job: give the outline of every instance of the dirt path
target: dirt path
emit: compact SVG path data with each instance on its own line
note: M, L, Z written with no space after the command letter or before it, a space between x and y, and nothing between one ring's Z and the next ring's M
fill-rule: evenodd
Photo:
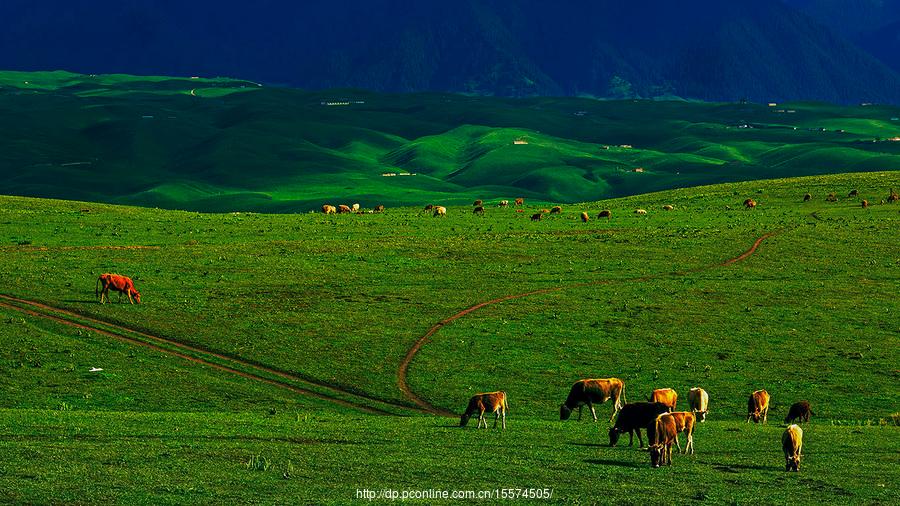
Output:
M0 307L9 309L35 317L49 320L68 326L90 331L125 342L175 356L194 363L204 365L221 371L286 389L299 394L333 402L339 405L375 414L388 415L413 411L426 411L419 408L386 401L342 389L336 386L318 382L282 371L176 341L108 322L42 303L8 295L0 294ZM313 389L328 391L345 398L333 396ZM291 383L303 385L308 388L301 387Z
M502 297L480 303L463 310L441 321L429 328L427 332L417 339L413 345L407 352L397 371L397 384L404 396L423 410L439 416L454 417L458 415L433 405L413 392L408 382L408 370L412 361L424 345L443 327L482 308L525 297L556 292L576 288L616 283L630 282L637 283L659 278L670 277L711 270L716 268L729 266L742 261L753 255L764 241L780 232L769 232L758 238L750 248L742 254L719 263L682 272L669 273L616 280L602 280L541 289Z

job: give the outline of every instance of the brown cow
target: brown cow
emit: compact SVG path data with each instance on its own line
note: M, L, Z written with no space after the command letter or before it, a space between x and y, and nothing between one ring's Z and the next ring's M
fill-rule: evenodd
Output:
M506 429L506 415L508 410L507 397L506 393L502 391L476 394L469 401L466 411L461 415L460 422L460 427L465 427L471 417L478 412L478 423L477 428L480 428L483 422L486 429L487 423L484 416L485 412L490 412L495 414L495 422L493 427L496 428L498 419L502 417L502 428Z
M445 207L441 206L434 206L433 209L433 217L446 217L446 213L447 211Z
M476 207L483 206L483 200L479 199L473 202L473 206Z
M857 189L853 189L848 193L848 197L852 197L860 195Z
M836 194L832 192L826 197L826 201L831 202L837 202L838 198L837 200Z
M890 190L890 194L887 200L888 203L894 203L900 200L900 194L898 194L893 188Z
M869 207L869 203L867 200L863 199L861 202L861 207L863 208L867 208Z
M769 409L770 396L767 391L763 389L763 390L754 391L749 398L748 403L748 411L747 424L752 419L758 424L761 418L763 423L767 423L767 413Z
M677 399L677 392L670 388L663 388L661 389L655 389L652 393L649 399L649 402L659 402L669 406L670 413L676 409Z
M644 209L636 209L634 212L639 215L647 215L647 211Z
M561 214L562 210L561 206L553 206L549 212L551 214Z
M611 217L611 211L609 210L602 210L598 215L598 219L601 218L606 218L609 220Z
M597 416L594 407L594 403L601 404L610 399L615 398L613 414L609 420L612 420L625 403L624 382L617 378L608 378L604 379L585 379L577 381L571 388L566 400L560 407L560 420L569 420L572 411L577 407L579 411L578 419L581 419L583 406L586 404L589 408L594 420L597 421Z
M589 216L586 212L582 212L580 216L582 222L587 223L589 220Z
M507 200L501 200L498 205L500 206L498 207L508 207L509 203L509 201Z
M126 294L131 304L141 303L141 296L139 292L136 288L131 278L116 274L106 273L99 276L95 285L95 297L99 297L100 303L103 304L105 298L107 302L111 302L109 298L109 289L119 292L119 301L121 301L122 293Z
M543 214L541 213L536 213L531 216L531 221L540 221L542 218Z
M744 206L749 209L755 208L757 206L757 202L754 200L749 198L744 201Z
M524 198L516 198L515 200L515 204L516 206L520 206L524 205Z
M788 414L784 421L785 425L791 423L798 419L803 422L808 422L811 415L815 415L811 410L809 402L804 400L797 402L790 406Z
M648 428L648 438L651 460L651 466L657 468L663 465L671 465L672 445L677 439L677 425L674 417L670 414L663 414L656 418L655 422Z
M704 389L697 387L690 389L688 395L689 409L697 415L701 423L704 422L708 413L708 406L709 398L708 394Z
M352 211L356 212L360 210L361 207L359 203L354 203L351 207Z
M802 445L803 431L798 425L794 424L785 429L782 435L782 445L786 463L786 471L790 471L799 472L800 468L800 462L802 455Z
M322 205L322 212L325 214L336 214L337 210L334 206L325 204L327 205Z
M694 454L693 435L694 429L697 423L695 415L691 412L673 412L668 415L673 417L676 423L676 430L675 443L681 453L687 453L689 449L691 454ZM683 451L680 445L677 434L682 432L685 432L687 436L687 444Z
M338 213L341 214L351 213L351 209L349 206L345 205L339 205L338 208Z
M373 210L375 213L379 213L384 212L385 208L385 206L383 205L376 205Z
M810 201L812 198L811 194L810 193L806 193L804 196L803 201L806 202Z
M429 204L424 207L424 211L432 211L434 207L434 205L433 204Z
M674 210L674 206L672 205L664 205L663 208L663 210L669 211Z
M483 216L485 212L485 210L483 206L478 206L473 209L473 214L481 215Z

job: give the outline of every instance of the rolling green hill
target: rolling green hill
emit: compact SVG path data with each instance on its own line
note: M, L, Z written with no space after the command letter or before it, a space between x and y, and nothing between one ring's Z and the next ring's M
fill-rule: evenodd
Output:
M478 198L526 198L549 202L576 202L712 183L853 171L874 171L900 168L900 143L884 140L900 136L900 107L844 107L807 103L766 105L639 101L603 101L569 98L506 99L439 94L387 95L348 90L317 92L263 87L247 81L148 77L6 72L0 74L0 193L203 211L306 211L328 203L419 205L427 202L459 204Z
M719 503L893 503L899 481L898 298L900 203L881 203L900 183L897 171L832 175L696 187L572 205L535 223L528 218L541 207L529 202L521 212L489 203L485 216L473 215L470 205L449 207L447 218L435 218L413 206L370 215L203 213L0 196L0 427L0 503L165 503L280 502L345 503L358 499L357 490L490 490L506 488L552 488L555 503L656 503L676 496ZM650 469L648 454L626 446L607 447L609 402L598 407L601 422L559 421L559 406L575 379L614 376L624 379L629 403L645 399L653 388L674 387L684 410L687 388L700 385L710 393L710 418L696 430L696 456L675 455L672 468ZM459 429L457 418L431 415L459 413L472 393L503 389L511 397L507 431ZM804 461L800 474L785 473L780 438L787 407L801 398L811 401L815 415L804 427ZM132 276L144 299L141 305L96 303L96 276L112 271ZM768 425L745 424L747 395L763 387L773 396ZM492 146L490 130L466 126L454 135L469 145ZM418 150L433 160L454 158L423 138ZM553 146L559 157L579 144L572 141ZM535 134L526 147L540 148L545 134ZM758 201L755 210L741 206L746 197ZM613 211L610 219L595 218L603 208ZM748 157L759 145L737 151Z

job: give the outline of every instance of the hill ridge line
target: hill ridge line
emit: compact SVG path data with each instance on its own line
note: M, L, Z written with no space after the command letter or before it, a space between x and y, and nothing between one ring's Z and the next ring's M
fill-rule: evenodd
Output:
M456 417L457 414L436 406L421 397L413 391L408 382L408 369L412 361L424 345L445 326L478 310L507 301L519 299L531 296L562 291L569 289L625 282L643 282L670 276L677 276L706 271L721 267L726 267L745 260L755 254L762 243L767 239L784 231L784 228L774 231L768 232L758 238L749 249L737 256L718 263L688 270L661 274L654 274L637 277L618 279L605 279L560 286L544 288L518 294L509 295L478 303L448 317L435 324L416 340L407 352L397 371L397 385L404 396L423 410L438 416L451 417Z

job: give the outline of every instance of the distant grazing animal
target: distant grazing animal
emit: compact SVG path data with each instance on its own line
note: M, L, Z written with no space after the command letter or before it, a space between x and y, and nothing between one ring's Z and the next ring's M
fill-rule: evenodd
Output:
M476 200L473 202L473 206L476 207L483 206L483 200L482 200L478 199L480 200Z
M509 203L509 201L507 200L501 200L498 205L500 206L498 207L508 207Z
M644 209L636 209L634 212L639 215L646 215L647 213L648 212Z
M744 206L749 209L751 208L755 208L757 206L757 202L755 200L747 198L744 202Z
M433 210L434 206L435 205L429 204L424 207L424 211L429 211Z
M815 414L811 410L809 402L804 400L795 403L790 406L788 414L783 422L786 424L792 423L798 419L803 422L809 422L810 416Z
M812 198L811 194L807 193L804 196L803 201L806 202L811 200Z
M800 468L800 461L802 456L803 432L800 426L794 424L785 429L782 435L782 446L785 457L786 465L786 471L790 471L799 472Z
M141 304L141 296L139 292L136 288L132 279L128 277L110 273L106 273L99 276L95 285L95 297L99 297L100 303L104 304L104 297L107 302L111 302L109 298L109 293L110 289L119 293L120 302L122 294L127 295L128 299L131 304Z
M598 218L606 218L609 220L611 217L611 211L609 210L603 210L598 214Z
M862 208L866 208L869 207L869 202L865 199L861 201L861 206Z
M689 409L697 415L700 422L704 422L708 413L708 406L709 398L708 394L704 389L697 387L689 389L688 397Z
M682 450L677 434L683 432L687 435L687 443L683 451L683 454L689 452L694 455L693 434L697 421L695 415L691 412L673 412L669 414L675 419L676 425L676 431L675 444L681 452Z
M620 378L607 378L605 379L585 379L577 381L571 388L566 400L560 407L560 420L568 420L575 407L579 409L579 420L581 419L582 411L584 404L588 406L595 422L597 417L593 404L601 404L610 399L614 399L614 409L610 421L614 418L625 402L624 383Z
M886 202L891 203L891 204L900 200L900 194L898 194L894 189L890 189L890 194Z
M561 206L555 206L550 210L550 214L561 214L562 210Z
M355 212L360 210L360 204L356 203L354 203L351 207L352 211L354 211Z
M531 221L540 221L542 218L543 214L541 213L536 213L531 216Z
M385 208L385 206L383 205L376 205L373 210L377 213L384 212Z
M334 214L338 211L337 210L334 206L330 205L323 205L322 208L322 212L325 214Z
M338 208L338 213L340 214L351 213L351 209L349 206L345 205L339 205Z
M654 389L649 399L650 402L660 402L670 407L669 412L676 410L677 398L677 392L670 388Z
M516 198L515 200L515 204L516 206L520 206L524 205L524 198Z
M447 212L446 208L442 206L436 206L434 207L433 208L433 217L445 217Z
M668 412L668 406L662 403L640 402L628 403L623 406L618 415L615 424L609 431L610 447L616 446L621 434L629 433L629 446L633 446L633 440L635 431L639 440L639 449L644 446L641 436L641 429L649 430L648 427L655 422L656 418L660 415Z
M836 194L832 192L826 197L826 201L831 202L837 202L838 198L837 200Z
M542 214L546 214L550 213L550 210L548 209L541 209L540 211Z
M769 409L770 396L766 390L759 390L753 392L749 398L748 403L748 411L747 424L752 418L755 423L759 423L761 418L763 423L767 423L767 413Z
M484 215L485 211L483 206L478 206L473 209L473 214Z
M580 216L582 222L587 223L589 220L589 216L586 212L582 212Z
M484 415L487 411L495 415L495 422L493 427L496 428L498 420L502 417L502 428L506 429L506 415L508 411L507 396L505 392L501 391L496 392L475 394L470 400L465 412L461 415L460 422L460 427L465 427L472 416L477 413L478 415L478 423L477 428L480 428L483 422L485 429L487 425Z
M671 465L672 445L676 441L678 432L675 418L670 414L664 414L657 417L655 421L648 429L648 436L651 460L651 466L657 468L663 465Z
M853 189L848 193L848 197L852 197L860 195L857 189Z
M663 208L663 210L669 211L674 210L674 206L670 205L664 205Z

